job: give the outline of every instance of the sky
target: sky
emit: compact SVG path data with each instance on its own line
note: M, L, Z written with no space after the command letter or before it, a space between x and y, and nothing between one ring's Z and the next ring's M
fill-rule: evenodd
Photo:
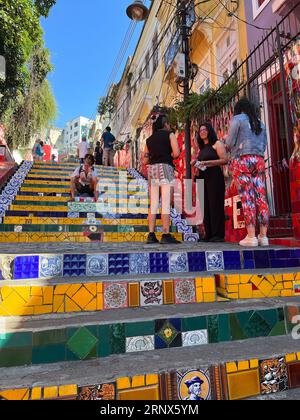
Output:
M84 116L94 120L99 99L103 95L116 59L125 36L131 22L126 13L126 7L134 1L128 0L57 0L56 4L51 10L49 17L41 22L43 27L46 46L51 51L51 58L55 71L48 76L58 105L58 117L55 125L60 128L64 128L66 122L79 116ZM125 66L127 57L134 52L143 24L139 22L117 78L119 79Z

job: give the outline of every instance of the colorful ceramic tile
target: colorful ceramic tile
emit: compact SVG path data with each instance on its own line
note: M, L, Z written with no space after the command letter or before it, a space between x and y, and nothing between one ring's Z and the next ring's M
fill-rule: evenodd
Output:
M129 254L110 254L109 257L109 274L112 275L125 275L129 274Z
M141 282L140 293L140 298L141 306L149 306L162 305L163 303L163 286L162 281L143 281L145 282Z
M115 383L110 383L108 384L94 385L78 388L78 395L77 400L91 400L95 401L114 400L116 399L116 396Z
M65 255L64 256L64 275L65 277L82 276L86 274L86 255L67 254Z
M207 251L206 254L207 271L224 271L224 265L223 252L219 251L213 252Z
M290 388L300 388L300 360L299 362L293 363L288 364L288 370L289 384Z
M180 330L181 330L181 322L177 319L172 319L168 320L156 320L156 330L157 334L155 337L155 348L157 349L171 347L182 347L182 338Z
M12 256L7 255L3 255L1 256L0 257L0 280L11 280L13 279L14 261L14 257Z
M148 253L145 253L141 254L130 254L129 257L129 268L130 274L150 274L150 257Z
M182 346L185 347L198 346L208 344L208 334L207 330L199 330L197 331L193 331L182 333Z
M124 308L128 307L128 288L127 283L104 283L104 309L106 310L113 309Z
M63 277L63 257L58 255L41 255L40 258L39 276L43 278Z
M78 329L72 336L67 343L67 348L73 353L81 360L86 359L91 352L95 346L97 344L98 340L87 328L83 327Z
M108 266L108 255L104 254L94 254L92 255L87 255L87 259L86 272L87 276L104 276L108 275L109 271Z
M168 253L150 253L150 269L152 274L161 273L169 273L169 262Z
M185 273L189 271L188 268L188 260L187 253L169 253L169 272L174 274L179 273Z
M39 256L23 256L19 257L16 257L14 261L14 279L18 280L21 279L33 279L38 278L39 274Z
M138 337L134 337L126 338L126 353L140 352L145 351L150 351L155 349L154 340L154 336L142 336Z
M175 291L175 300L176 304L183 304L194 303L196 300L196 292L195 283L194 279L180 279L174 281Z
M198 401L211 400L212 396L212 391L211 380L209 370L198 369L200 370L177 371L177 380L178 394L179 400L192 401Z
M262 361L260 363L261 387L261 394L266 395L284 391L288 389L288 378L287 365L284 357L281 358Z
M229 400L239 400L256 396L260 394L260 384L258 368L254 370L250 370L228 374L228 386Z

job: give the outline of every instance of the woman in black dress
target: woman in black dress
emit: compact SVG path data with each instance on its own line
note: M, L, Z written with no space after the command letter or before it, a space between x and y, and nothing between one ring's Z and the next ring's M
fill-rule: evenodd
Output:
M99 141L97 141L95 150L94 154L95 160L95 164L98 165L103 165L103 151L101 147L101 145Z
M199 172L198 179L204 179L204 222L206 234L204 240L211 242L224 242L225 238L225 182L223 173L221 167L227 164L228 160L226 150L224 143L218 140L216 133L212 125L208 123L203 123L199 129L198 143L200 150L198 160L193 162Z

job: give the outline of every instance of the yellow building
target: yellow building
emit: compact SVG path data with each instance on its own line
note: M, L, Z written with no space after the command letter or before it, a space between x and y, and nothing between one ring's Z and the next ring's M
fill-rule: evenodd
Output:
M143 147L145 139L140 137L141 129L147 121L151 112L156 105L171 107L178 101L182 100L182 90L178 84L178 68L180 68L180 56L176 55L181 51L178 23L176 16L176 2L167 2L160 0L152 0L149 16L145 24L133 56L128 60L117 92L115 108L112 120L112 126L117 138L122 141L129 137L134 141L131 149L131 162L135 161ZM221 85L246 57L248 52L245 16L244 0L239 1L223 0L224 6L216 0L201 4L196 0L190 9L188 20L191 28L190 47L190 57L195 69L194 78L191 82L191 90L200 94L211 88L216 88Z

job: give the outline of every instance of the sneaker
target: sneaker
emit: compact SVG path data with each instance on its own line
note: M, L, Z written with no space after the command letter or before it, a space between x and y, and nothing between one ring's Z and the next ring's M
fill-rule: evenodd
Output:
M240 246L245 247L258 247L258 239L256 238L257 237L251 238L248 236L246 236L246 238L240 242Z
M174 238L171 234L163 234L161 239L160 244L181 244L181 242L177 240L176 240L175 236Z
M158 244L159 242L155 234L156 233L149 233L147 240L147 244Z
M268 247L269 245L269 240L267 236L264 237L260 236L258 238L259 246L264 247Z

